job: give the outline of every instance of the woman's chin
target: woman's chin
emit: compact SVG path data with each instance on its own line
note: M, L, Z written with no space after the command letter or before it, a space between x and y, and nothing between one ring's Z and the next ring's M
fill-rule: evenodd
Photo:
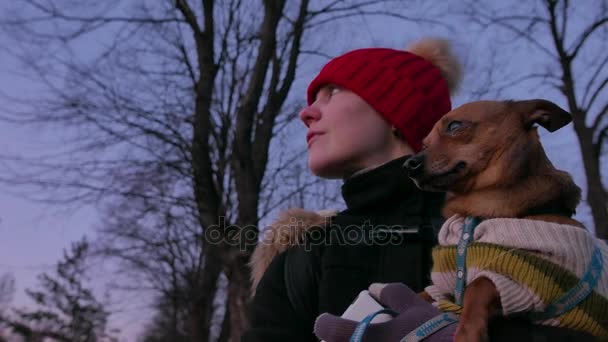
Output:
M339 163L331 163L330 161L320 160L312 158L309 158L308 162L308 166L311 172L316 176L327 179L341 179L346 177L345 172L341 164Z

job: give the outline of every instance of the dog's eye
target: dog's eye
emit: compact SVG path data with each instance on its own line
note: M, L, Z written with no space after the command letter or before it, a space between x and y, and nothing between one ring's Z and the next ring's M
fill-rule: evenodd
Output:
M453 120L455 121L452 121L447 125L446 130L447 133L453 133L457 130L461 128L463 125L464 124L460 121L459 121Z

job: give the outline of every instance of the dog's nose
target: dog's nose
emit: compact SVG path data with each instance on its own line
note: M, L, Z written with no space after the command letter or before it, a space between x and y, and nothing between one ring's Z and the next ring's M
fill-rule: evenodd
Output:
M409 158L406 161L403 166L408 172L408 176L412 177L418 175L422 173L424 169L424 161L425 159L423 154L418 154Z

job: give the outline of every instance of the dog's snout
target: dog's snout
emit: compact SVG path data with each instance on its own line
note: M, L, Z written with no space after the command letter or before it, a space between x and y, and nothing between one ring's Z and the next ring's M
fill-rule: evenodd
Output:
M420 154L411 157L405 162L403 166L407 170L410 177L418 175L422 173L424 169L424 155Z

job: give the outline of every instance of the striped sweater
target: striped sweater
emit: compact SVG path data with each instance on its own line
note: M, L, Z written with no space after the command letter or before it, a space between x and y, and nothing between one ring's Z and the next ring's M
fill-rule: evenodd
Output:
M473 240L468 249L466 262L467 266L467 284L480 277L486 277L494 283L500 295L504 315L537 311L541 312L551 303L558 299L567 291L576 285L586 270L595 246L601 249L604 267L602 274L593 292L575 308L559 316L537 323L569 328L590 333L597 337L608 338L608 246L603 242L595 238L587 231L578 227L532 220L501 218L482 221L475 229ZM444 311L459 312L461 308L453 302L454 291L456 284L456 246L460 238L464 220L461 216L456 215L446 220L439 233L439 245L433 251L432 285L424 289Z

